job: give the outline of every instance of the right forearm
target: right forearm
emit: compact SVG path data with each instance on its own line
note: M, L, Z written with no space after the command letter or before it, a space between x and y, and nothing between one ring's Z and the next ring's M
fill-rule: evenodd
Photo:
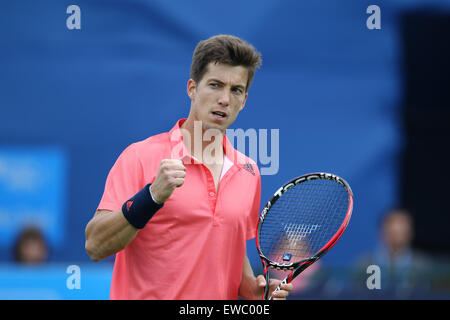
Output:
M163 204L171 195L174 189L183 185L186 173L186 169L180 160L174 159L163 159L160 164L157 175L150 189L149 184L137 193L127 203L122 210L113 211L98 211L86 227L86 250L91 259L95 261L99 261L125 248L135 237L140 229L144 227L156 212L161 208Z
M135 237L139 230L130 224L123 215L121 209L113 212L109 211L98 211L86 227L86 251L93 261L99 261L125 248Z

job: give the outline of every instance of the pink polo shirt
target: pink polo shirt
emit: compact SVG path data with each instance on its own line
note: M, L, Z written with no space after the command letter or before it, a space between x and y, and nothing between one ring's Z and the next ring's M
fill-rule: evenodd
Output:
M104 193L97 210L119 210L123 203L143 188L146 184L154 182L161 159L176 158L182 159L186 168L186 176L183 186L176 188L172 195L126 248L117 253L113 272L110 299L214 299L237 299L246 249L246 241L255 237L257 222L259 215L261 180L259 171L255 162L233 148L228 139L224 135L223 146L227 158L231 160L220 181L217 194L211 172L206 166L193 159L183 143L180 128L185 119L178 121L171 131L150 137L127 147L119 157L108 175Z

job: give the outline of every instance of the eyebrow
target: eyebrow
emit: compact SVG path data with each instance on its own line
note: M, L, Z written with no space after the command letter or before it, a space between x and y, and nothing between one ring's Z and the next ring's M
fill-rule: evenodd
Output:
M223 85L225 84L224 82L218 79L212 78L210 78L206 81L209 82L217 82ZM234 88L239 88L243 90L244 92L245 90L245 86L241 84L239 84L231 86Z

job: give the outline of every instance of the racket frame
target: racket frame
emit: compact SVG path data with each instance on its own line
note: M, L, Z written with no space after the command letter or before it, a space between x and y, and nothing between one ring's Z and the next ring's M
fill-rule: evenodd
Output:
M271 198L266 204L261 212L257 227L256 240L256 246L264 268L264 273L266 280L266 286L263 297L265 301L272 298L268 296L269 280L269 268L272 268L282 270L292 270L290 274L286 277L274 291L274 292L280 290L282 284L290 283L292 280L308 267L319 259L333 247L340 238L347 227L350 220L353 208L353 193L348 183L342 178L334 174L322 172L316 172L297 177L287 182L277 190ZM266 257L261 250L259 242L261 228L264 222L264 220L271 208L281 196L291 188L298 184L317 179L323 179L332 180L342 185L347 191L349 198L349 203L346 215L340 227L329 241L319 250L312 256L306 259L300 261L288 263L278 263L271 260Z

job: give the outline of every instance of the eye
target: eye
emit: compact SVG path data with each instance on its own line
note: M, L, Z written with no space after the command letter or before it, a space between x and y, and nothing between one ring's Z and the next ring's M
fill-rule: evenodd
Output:
M210 83L209 86L213 88L217 88L220 86L216 83Z
M242 94L243 92L243 90L239 88L234 88L233 87L232 92L238 94Z

